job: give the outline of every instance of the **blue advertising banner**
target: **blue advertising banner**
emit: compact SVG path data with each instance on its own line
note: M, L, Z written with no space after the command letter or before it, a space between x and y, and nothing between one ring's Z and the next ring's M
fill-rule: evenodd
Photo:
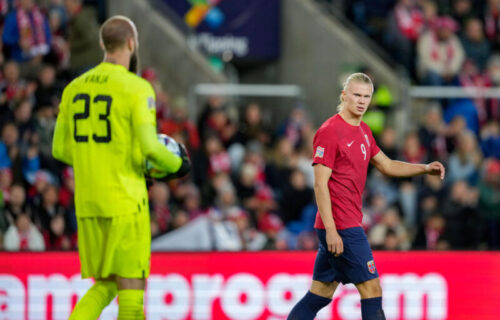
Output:
M167 5L181 17L187 25L195 31L189 39L191 45L210 55L221 56L229 54L237 61L263 61L277 59L280 53L280 0L164 0Z

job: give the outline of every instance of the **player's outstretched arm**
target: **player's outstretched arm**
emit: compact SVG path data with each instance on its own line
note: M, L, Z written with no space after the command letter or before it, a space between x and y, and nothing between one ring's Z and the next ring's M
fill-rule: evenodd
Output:
M410 177L419 175L424 174L439 175L442 180L445 176L445 168L441 163L437 161L427 164L413 164L405 162L400 161L392 160L385 155L381 150L371 159L371 163L381 172L385 175L396 177Z
M157 138L156 128L150 124L142 124L134 127L134 133L138 138L141 150L147 159L149 159L155 166L157 168L166 172L175 173L179 171L183 164L183 159L171 152L160 143Z

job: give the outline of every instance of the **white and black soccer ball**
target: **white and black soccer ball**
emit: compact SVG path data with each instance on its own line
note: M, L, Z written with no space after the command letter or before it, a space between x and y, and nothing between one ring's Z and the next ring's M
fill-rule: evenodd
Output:
M176 155L180 157L181 155L181 147L177 141L171 137L165 134L158 134L157 137L160 143L164 146L170 151ZM155 168L153 163L147 159L145 161L145 175L151 178L160 179L165 178L168 174L168 172Z

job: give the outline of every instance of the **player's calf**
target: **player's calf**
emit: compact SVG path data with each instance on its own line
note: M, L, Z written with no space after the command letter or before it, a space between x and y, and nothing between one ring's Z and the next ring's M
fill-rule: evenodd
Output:
M361 299L361 306L362 320L384 320L386 319L382 308L382 297L374 297L376 298Z
M140 279L117 277L118 289L119 304L118 317L119 320L141 320L145 319L144 312L144 297L145 279Z
M320 296L308 291L306 295L296 304L288 316L287 320L313 320L319 310L328 305L332 300L332 299Z

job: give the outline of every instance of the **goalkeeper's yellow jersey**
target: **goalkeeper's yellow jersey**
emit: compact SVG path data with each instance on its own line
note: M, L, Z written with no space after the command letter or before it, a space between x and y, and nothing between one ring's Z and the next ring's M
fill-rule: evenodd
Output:
M76 216L81 217L111 217L130 214L147 208L147 192L144 174L144 158L138 140L134 135L134 128L140 125L149 124L156 125L155 108L155 95L152 87L147 81L130 72L124 66L104 62L74 80L64 89L53 142L59 159L73 166L75 179L75 198Z

